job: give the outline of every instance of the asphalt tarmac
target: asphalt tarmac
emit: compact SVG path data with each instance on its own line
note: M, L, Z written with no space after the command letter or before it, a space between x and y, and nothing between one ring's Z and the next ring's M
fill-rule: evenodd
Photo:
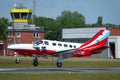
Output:
M0 68L0 73L120 73L120 68Z

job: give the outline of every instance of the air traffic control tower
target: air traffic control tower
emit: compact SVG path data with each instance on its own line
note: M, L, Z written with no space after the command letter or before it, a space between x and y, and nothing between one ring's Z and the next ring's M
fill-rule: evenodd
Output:
M40 39L44 39L44 27L40 27L33 25L35 24L31 24L32 22L32 10L30 9L28 9L24 7L20 6L21 7L17 7L10 9L10 13L12 18L13 25L12 26L8 26L7 33L6 41L5 43L6 47L5 50L5 54L7 53L9 55L13 55L14 52L12 52L8 50L7 51L7 46L13 44L17 44L26 43L31 44L37 40Z
M33 11L24 7L17 7L12 9L11 8L10 12L13 22L14 29L23 29L28 25L31 23L32 17L31 19L32 12Z
M32 43L37 40L40 39L44 39L44 27L39 27L34 25L36 24L32 24L32 10L30 9L28 9L22 6L18 7L17 7L10 9L10 13L12 18L13 25L12 26L8 26L7 34L8 44L15 44L20 43L18 44L23 43Z

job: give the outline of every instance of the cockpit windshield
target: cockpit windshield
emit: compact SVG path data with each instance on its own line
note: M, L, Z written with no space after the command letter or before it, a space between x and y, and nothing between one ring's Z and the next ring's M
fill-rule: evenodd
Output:
M36 45L43 44L43 41L41 40L39 40L34 43Z

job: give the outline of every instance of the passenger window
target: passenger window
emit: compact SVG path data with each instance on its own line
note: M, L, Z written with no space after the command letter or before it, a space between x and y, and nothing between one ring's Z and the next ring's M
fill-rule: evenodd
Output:
M64 44L64 47L67 47L67 44Z
M60 43L58 43L58 46L62 46L62 44Z
M44 41L44 43L45 45L49 45L48 41Z
M76 48L76 46L72 46L75 48Z
M53 46L56 46L56 43L52 43Z
M70 48L72 48L72 45L69 45Z
M42 44L44 42L42 41L38 41L34 43L37 45Z

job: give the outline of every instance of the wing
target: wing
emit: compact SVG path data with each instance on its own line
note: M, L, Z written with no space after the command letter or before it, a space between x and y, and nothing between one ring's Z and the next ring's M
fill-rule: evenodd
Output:
M78 50L73 49L69 49L69 50L60 51L55 54L54 56L57 56L62 55L64 60L66 58L72 57L73 53L74 53Z

